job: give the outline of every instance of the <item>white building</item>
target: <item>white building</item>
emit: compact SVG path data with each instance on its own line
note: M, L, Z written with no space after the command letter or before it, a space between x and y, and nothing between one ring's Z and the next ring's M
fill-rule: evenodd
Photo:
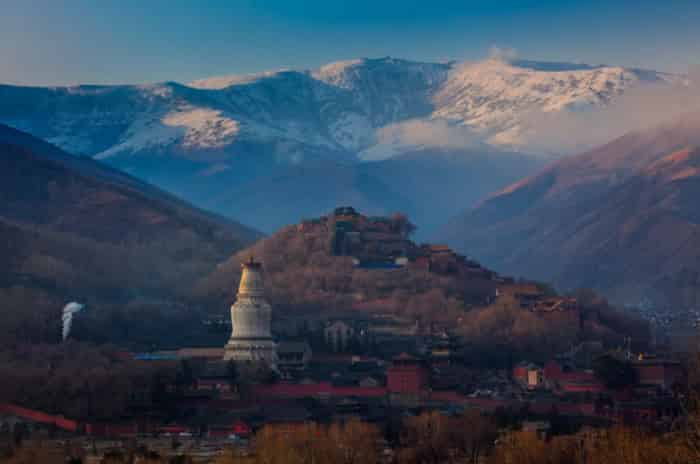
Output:
M242 264L242 274L237 295L237 300L231 308L232 332L231 336L225 347L224 360L232 360L238 362L264 362L275 370L277 366L277 360L276 345L272 337L270 328L272 308L265 299L264 282L261 263L257 262L251 257L249 261Z

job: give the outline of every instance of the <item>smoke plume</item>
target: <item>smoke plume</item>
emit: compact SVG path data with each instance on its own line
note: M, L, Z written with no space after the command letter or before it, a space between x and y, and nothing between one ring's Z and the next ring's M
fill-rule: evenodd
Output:
M70 334L70 332L74 315L78 313L84 309L84 305L76 302L70 302L63 308L62 317L62 339L65 341Z

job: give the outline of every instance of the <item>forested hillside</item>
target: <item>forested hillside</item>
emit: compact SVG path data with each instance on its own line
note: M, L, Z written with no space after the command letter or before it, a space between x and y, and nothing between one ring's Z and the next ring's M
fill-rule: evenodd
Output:
M0 125L0 269L0 308L3 332L21 339L53 340L59 333L61 308L66 302L75 300L94 305L125 304L137 299L177 300L185 295L191 282L210 271L225 256L251 243L258 237L256 232L238 224L203 212L157 189L90 160L72 157L47 143Z
M523 357L536 358L567 349L576 343L587 340L602 340L604 344L613 347L621 345L626 334L631 334L642 344L649 338L646 324L608 305L606 301L591 292L580 292L575 295L576 307L571 311L539 312L524 308L524 293L535 294L537 299L545 302L559 298L547 285L515 281L497 274L466 258L454 255L453 265L443 265L451 251L441 246L419 246L409 241L405 248L410 261L404 266L364 266L351 256L338 256L334 251L336 224L345 219L331 215L287 227L232 256L210 275L200 281L195 289L196 297L207 302L207 307L224 309L227 302L234 301L242 262L252 256L264 263L268 295L277 313L287 316L306 313L319 314L350 310L372 314L392 313L417 320L423 325L435 323L463 336L467 340L469 355L504 363ZM382 259L381 243L363 239L361 250L375 250L375 261ZM404 221L405 217L396 215L386 221ZM422 266L427 252L430 265ZM364 233L361 237L374 237L373 233ZM437 256L429 254L436 249L440 250Z

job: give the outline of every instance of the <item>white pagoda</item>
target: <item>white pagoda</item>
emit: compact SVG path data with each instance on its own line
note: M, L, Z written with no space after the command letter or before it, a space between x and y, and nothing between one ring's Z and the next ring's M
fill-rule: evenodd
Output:
M272 308L265 298L264 282L261 263L257 262L252 258L242 264L242 274L237 295L237 300L231 308L232 334L225 348L224 360L232 360L236 362L262 362L276 370L277 362L276 344L272 337L270 328Z

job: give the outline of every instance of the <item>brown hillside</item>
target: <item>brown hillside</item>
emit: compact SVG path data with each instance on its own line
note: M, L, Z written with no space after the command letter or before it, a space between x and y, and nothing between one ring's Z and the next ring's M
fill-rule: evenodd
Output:
M468 259L458 258L448 265L450 252L446 246L418 246L409 241L404 250L410 262L403 268L369 268L363 264L385 260L400 243L393 241L391 234L379 235L362 229L368 221L330 215L288 227L234 255L198 284L197 295L210 303L210 307L224 309L234 301L242 262L253 255L264 263L269 296L277 314L288 315L302 313L320 315L351 310L372 314L393 313L420 321L423 328L433 322L463 336L468 345L468 355L476 362L508 363L516 358L545 359L553 353L570 348L573 343L586 340L602 340L609 346L619 346L625 334L634 334L635 340L642 341L647 337L646 325L612 309L600 298L586 294L579 300L556 297L543 285L517 282L499 276ZM350 256L337 256L335 252L348 247L338 246L337 233L339 222L345 225L354 220L353 234L359 232L361 239L354 242ZM523 294L532 294L531 304L527 303ZM360 265L352 258L363 255ZM423 265L428 254L430 266ZM371 241L375 237L386 240Z
M499 276L467 260L454 255L455 266L439 266L440 257L434 257L432 264L428 263L431 250L418 246L409 240L389 246L387 240L392 234L363 230L361 242L347 256L339 256L333 250L335 224L344 221L343 217L330 215L316 220L286 227L271 236L232 256L198 284L198 295L209 300L223 303L233 301L240 275L240 263L252 255L264 262L268 283L270 297L277 306L287 307L294 311L325 311L353 309L367 311L391 312L437 320L454 320L468 308L485 304L494 296ZM403 254L410 256L410 262L404 267L392 265L397 246L403 248ZM355 265L352 256L361 258L368 266ZM471 277L466 277L465 272L472 272Z
M554 282L562 288L590 287L603 292L617 302L635 303L648 298L660 304L687 307L696 306L700 300L700 294L697 290L700 279L700 237L697 232L700 216L697 199L700 187L698 175L698 148L700 144L700 115L695 115L659 128L625 136L599 149L555 163L540 174L510 187L486 200L478 207L456 218L441 235L458 249L472 251L479 259L501 271Z
M0 126L0 263L0 307L4 320L3 328L10 327L11 333L23 333L19 326L28 324L35 314L50 311L51 324L57 323L61 306L72 299L89 303L122 302L135 298L175 299L189 292L192 282L212 269L231 252L250 244L257 236L256 232L194 208L154 188L90 160L74 158L43 142L14 130ZM39 315L34 322L41 322Z

